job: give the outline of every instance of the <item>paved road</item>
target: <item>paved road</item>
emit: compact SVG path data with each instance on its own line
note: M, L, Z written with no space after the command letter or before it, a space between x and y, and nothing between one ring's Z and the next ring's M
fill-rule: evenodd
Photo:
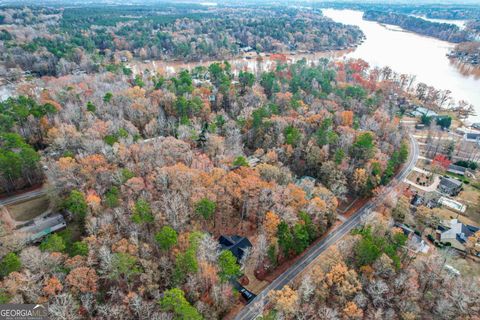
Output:
M408 161L390 184L386 187L382 193L375 198L369 201L347 220L341 225L332 231L322 240L309 249L306 255L304 256L267 286L264 290L260 292L254 300L253 300L240 311L235 318L237 320L249 320L254 319L260 316L256 304L262 301L268 304L268 295L271 290L279 290L292 281L299 274L304 270L322 253L333 244L347 234L362 221L362 217L370 212L374 208L383 201L386 195L392 191L400 182L404 180L416 164L419 154L419 148L415 139L411 135L409 136L411 149Z
M3 199L0 199L0 206L4 206L19 202L25 201L30 199L33 198L46 194L47 190L43 188L38 189L34 190L28 192L17 195Z

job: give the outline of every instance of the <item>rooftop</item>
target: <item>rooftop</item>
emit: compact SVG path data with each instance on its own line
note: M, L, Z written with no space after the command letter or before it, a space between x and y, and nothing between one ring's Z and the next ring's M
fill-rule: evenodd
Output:
M430 117L435 117L439 115L434 111L429 109L428 109L424 107L418 107L413 111L411 113L412 115L417 116L422 116L424 115Z
M466 139L471 140L475 140L480 139L480 133L476 133L470 132L472 133L467 133L466 135Z
M468 168L463 167L458 165L450 164L448 168L448 171L456 171L465 173L467 169Z
M442 177L440 184L448 188L454 189L462 186L462 182L459 180L453 178L447 177Z
M222 248L222 250L228 250L232 252L233 254L237 259L237 261L241 260L247 248L251 248L252 246L251 242L245 237L240 236L236 235L228 236L223 235L219 237L219 242Z
M468 238L476 232L480 230L480 228L469 225L466 225L458 221L458 219L453 219L445 223L447 229L441 233L441 241L447 242L451 240L455 240L463 244L467 241Z

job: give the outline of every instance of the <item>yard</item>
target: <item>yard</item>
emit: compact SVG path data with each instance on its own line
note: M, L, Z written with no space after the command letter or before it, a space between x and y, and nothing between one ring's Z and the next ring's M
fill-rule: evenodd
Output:
M408 176L408 180L409 180L419 185L424 186L429 186L432 184L433 180L433 175L427 175L423 173L416 171L412 171Z
M475 258L465 257L464 258L463 254L459 253L454 250L450 250L448 251L439 251L440 254L445 255L446 260L445 264L453 267L459 271L463 276L475 276L480 274L480 262L473 260Z
M478 225L480 225L480 191L473 186L464 184L463 190L456 199L457 200L467 205L467 210L465 214L468 217Z
M30 199L26 201L20 202L6 206L7 209L13 219L19 222L22 222L30 220L38 216L48 210L50 204L47 195L43 195L38 197Z
M262 280L257 279L254 274L254 270L255 266L250 264L248 264L244 271L245 277L246 275L249 280L249 284L244 286L254 293L258 293L261 292L269 283L268 281Z
M423 169L428 169L430 166L431 161L429 160L423 159L419 159L417 162L416 166Z
M444 220L458 219L462 223L476 226L480 224L474 220L470 219L469 217L455 212L448 209L444 207L440 207L435 211L437 216L443 221Z

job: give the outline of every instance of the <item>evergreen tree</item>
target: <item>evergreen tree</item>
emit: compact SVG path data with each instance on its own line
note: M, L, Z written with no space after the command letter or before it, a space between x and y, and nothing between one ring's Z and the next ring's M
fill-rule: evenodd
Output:
M15 272L20 270L22 265L20 260L16 254L12 252L11 252L7 254L6 254L0 262L0 278L3 278L9 275L10 273Z
M223 250L220 254L218 258L218 263L220 271L219 272L220 279L222 279L222 281L226 281L241 274L240 267L237 263L236 259L232 252L228 250Z
M174 229L169 226L164 226L155 236L155 238L161 249L166 251L171 249L173 246L177 244L177 233Z

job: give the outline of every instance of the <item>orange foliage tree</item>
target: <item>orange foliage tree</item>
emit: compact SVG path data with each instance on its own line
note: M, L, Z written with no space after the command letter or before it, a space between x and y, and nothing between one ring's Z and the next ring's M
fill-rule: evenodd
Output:
M81 293L85 293L89 292L94 293L97 291L97 285L98 277L95 270L91 268L85 267L80 267L74 269L70 272L66 278L66 282L71 286L74 291L80 291Z

